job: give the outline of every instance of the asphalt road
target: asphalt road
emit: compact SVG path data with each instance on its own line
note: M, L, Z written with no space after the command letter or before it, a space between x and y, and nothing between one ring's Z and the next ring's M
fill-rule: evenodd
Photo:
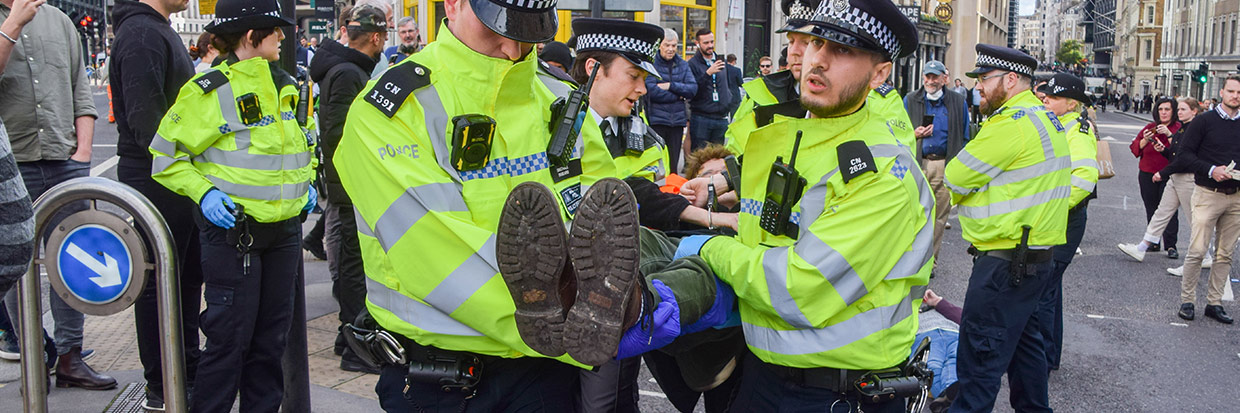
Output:
M1053 373L1050 380L1051 406L1061 412L1204 412L1237 411L1236 389L1240 388L1240 326L1226 326L1204 317L1187 323L1177 317L1180 278L1167 275L1165 268L1179 266L1183 260L1171 260L1161 253L1148 254L1143 264L1129 259L1114 246L1118 243L1139 241L1146 222L1136 180L1137 164L1126 145L1146 122L1122 115L1104 112L1099 119L1101 143L1110 145L1118 175L1099 183L1099 198L1090 202L1088 227L1078 255L1064 278L1065 345L1061 369ZM945 232L936 279L931 280L931 288L949 300L962 303L971 265L956 219L951 220L955 227ZM312 318L337 309L330 295L330 279L324 262L307 262L308 315ZM92 175L115 179L116 128L103 115L96 129ZM641 410L648 412L675 412L644 368L639 381ZM1187 252L1189 227L1180 225L1181 255ZM996 411L1008 411L1006 385L999 398ZM106 97L97 93L96 100L101 112L106 114ZM1198 312L1204 308L1204 281L1199 290ZM1234 316L1240 316L1234 301L1223 303Z

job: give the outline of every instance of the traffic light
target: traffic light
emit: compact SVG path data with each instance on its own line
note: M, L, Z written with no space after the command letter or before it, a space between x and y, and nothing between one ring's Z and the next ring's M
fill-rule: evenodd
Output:
M1199 82L1203 84L1208 83L1208 75L1209 69L1208 64L1203 62L1199 64L1198 69L1194 71L1195 79Z
M88 15L86 15L79 20L78 23L83 29L89 29L90 25L93 21L92 17Z

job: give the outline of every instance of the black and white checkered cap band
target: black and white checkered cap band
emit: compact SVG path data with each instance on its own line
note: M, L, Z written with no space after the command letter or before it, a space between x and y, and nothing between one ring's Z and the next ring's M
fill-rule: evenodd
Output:
M997 68L1014 72L1032 77L1034 74L1034 69L1030 66L1010 61L993 56L983 54L979 54L976 61L976 67L988 67Z
M557 4L557 0L503 0L504 3L515 7L527 9L542 10L555 8Z
M789 14L787 17L788 20L804 20L812 18L816 10L799 1L792 4L789 9Z
M225 18L217 18L212 21L215 26L225 23L243 18L253 17L251 14L246 16L242 16ZM273 11L261 14L260 15L264 15L278 18L282 18L282 13L279 9Z
M830 1L824 0L819 5L817 9L809 19L818 22L826 23L867 35L872 39L893 58L899 55L901 50L899 42L894 33L884 24L867 12L849 5L846 0L834 0Z
M576 46L578 51L598 49L621 52L633 52L648 57L649 61L653 61L656 55L658 49L656 44L646 42L635 38L610 34L595 33L578 35Z

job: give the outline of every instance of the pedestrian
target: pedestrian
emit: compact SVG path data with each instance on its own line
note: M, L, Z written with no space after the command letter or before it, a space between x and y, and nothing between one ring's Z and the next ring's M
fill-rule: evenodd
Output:
M667 145L669 153L669 173L678 172L688 118L686 102L696 96L699 87L696 79L688 64L679 54L679 39L676 30L665 29L663 39L659 46L659 55L653 62L659 74L658 78L650 76L646 78L649 105L647 112L651 126Z
M983 101L980 90L978 87L979 82L975 80L974 88L971 89L970 98L970 111L972 115L972 121L975 126L979 126L985 116L985 115L981 113L980 107Z
M854 381L868 373L904 364L916 334L915 303L921 299L932 266L933 204L931 190L908 149L902 147L884 119L865 109L872 89L881 86L893 70L893 61L915 53L918 31L890 0L823 1L803 27L813 36L803 54L800 103L810 111L809 119L786 119L755 131L749 139L764 145L747 145L737 196L744 206L737 237L692 236L680 240L677 256L698 255L706 261L722 281L737 291L745 339L752 352L746 355L734 411L811 411L835 404L850 410L889 412L905 410L904 397L875 400L860 396ZM766 185L777 155L793 167L788 183L803 179L810 184L792 192L800 202L802 219L797 223L784 213L760 219L757 210L768 209L778 200L768 199ZM705 204L708 183L720 192L731 191L735 180L718 176L692 180L681 189L699 205ZM848 198L835 198L831 188L849 188ZM882 44L865 39L887 39ZM882 267L864 263L887 262Z
M922 312L919 318L919 330L914 342L914 351L923 341L928 339L930 348L926 362L927 367L935 374L930 394L935 398L929 404L931 413L941 413L949 408L958 392L956 364L957 364L962 308L939 296L932 290L927 289L923 298Z
M323 156L323 192L327 200L327 207L324 214L326 222L326 254L332 281L332 294L339 306L338 318L341 327L335 341L335 347L341 350L341 370L379 374L378 366L369 365L346 345L344 325L352 322L364 311L366 289L364 267L359 242L352 201L341 184L333 157L342 136L350 106L365 86L375 66L380 63L387 36L387 18L382 9L367 5L354 7L347 28L347 45L327 39L320 48L310 68L311 79L319 84L321 92L318 115Z
M185 10L187 4L176 0L119 0L113 10L116 53L113 57L110 83L115 89L118 139L117 148L117 176L119 181L135 188L154 204L167 223L176 248L180 294L181 333L186 370L187 389L191 390L201 351L199 345L199 316L203 278L199 232L193 213L195 207L194 201L169 190L152 179L152 156L148 149L164 116L175 102L180 89L195 73L191 58L180 45L181 38L170 26L169 15ZM162 410L164 401L159 313L156 290L157 282L151 277L135 304L134 318L140 357L146 382L144 409ZM199 44L200 51L214 50Z
M384 411L448 410L493 411L523 408L546 410L573 406L581 364L560 353L542 356L520 336L512 297L503 283L493 282L498 271L497 234L504 198L521 182L538 182L551 189L554 205L544 213L564 217L585 211L587 189L616 174L597 127L589 114L567 114L583 120L577 142L582 156L573 156L573 147L554 148L555 164L547 157L552 102L568 95L569 86L542 72L533 51L535 44L552 40L558 29L556 1L525 3L512 0L444 1L445 19L435 41L369 83L351 109L333 162L355 209L366 277L368 312L375 326L391 334L404 350L404 365L394 359L383 367L375 390ZM461 154L465 146L449 138L467 133L489 156L462 155L453 163L451 150ZM410 378L411 366L428 369L445 361L451 366L445 375L426 380ZM548 291L524 298L551 300L556 293ZM392 219L413 211L415 220ZM444 384L463 390L444 393ZM508 16L498 21L480 16ZM597 155L606 165L594 162Z
M194 68L194 73L201 73L207 71L213 66L213 62L218 58L220 54L211 43L215 36L208 32L203 32L198 38L194 48L190 48L190 57L196 61Z
M976 69L966 75L976 79L983 102L979 110L989 115L979 132L946 167L945 178L958 211L964 239L972 244L975 260L964 302L957 367L960 391L949 412L991 412L1005 372L1011 391L1011 406L1018 411L1050 411L1047 384L1048 371L1045 345L1035 313L1041 296L1053 270L1051 247L1065 243L1070 187L1070 155L1063 127L1054 113L1045 110L1030 89L1037 60L1015 49L978 43Z
M732 88L732 100L729 106L728 112L729 120L735 114L744 96L744 92L741 86L744 82L742 70L737 65L737 58L735 54L728 54L725 60L727 63L726 67L729 84Z
M293 312L293 290L301 265L301 217L317 203L317 192L311 184L314 168L314 145L296 111L299 93L292 76L271 63L279 60L283 28L295 23L280 16L277 0L223 0L217 3L215 19L206 26L224 60L210 71L194 76L182 89L164 117L149 149L153 157L153 180L199 204L195 217L199 226L206 309L201 316L201 328L207 339L197 370L191 411L228 412L240 392L240 404L255 411L277 411L283 396L282 362Z
M691 146L690 150L695 150L709 143L723 144L725 140L724 135L728 125L729 109L736 89L730 82L723 56L716 53L715 46L715 35L710 29L702 28L695 35L697 51L688 63L698 87L696 95L689 102L690 108L689 130Z
M781 7L789 23L776 32L785 34L789 44L785 51L788 69L779 71L745 83L741 87L747 92L725 133L727 150L739 156L745 152L750 133L779 119L788 118L804 118L807 112L799 104L798 82L801 76L801 65L802 53L812 38L808 29L801 30L808 26L805 22L812 14L815 7L811 0L791 0L782 2Z
M309 43L306 37L299 33L298 36L298 45L295 53L296 63L299 68L307 68L314 56L314 51L309 47Z
M10 34L0 42L9 42L12 47L0 89L0 118L4 121L12 151L23 179L27 194L34 200L54 186L71 179L89 175L94 129L97 114L86 71L82 46L73 22L56 7L33 7L30 1L22 1L23 13L14 13L17 0L0 0L0 27L9 27L15 33L20 30L20 35ZM58 294L49 294L50 306L55 326L54 333L57 356L55 373L57 387L79 387L90 390L107 390L117 387L115 378L97 373L83 361L84 315L70 306ZM11 319L18 314L17 289L10 289L4 300ZM28 16L31 8L39 9L26 24L4 25L15 14L19 22ZM55 220L46 225L55 226Z
M1192 241L1183 268L1180 317L1190 321L1195 317L1196 288L1211 234L1217 231L1215 257L1209 276L1205 316L1226 324L1234 322L1221 305L1221 298L1231 271L1231 259L1240 230L1240 181L1231 164L1240 159L1240 147L1234 144L1240 136L1240 76L1232 75L1224 82L1220 91L1220 102L1214 110L1194 118L1191 128L1186 131L1176 161L1195 173L1196 188L1192 200Z
M965 87L962 80L957 77L954 81L954 85L951 90L962 96L967 98L969 91L968 87Z
M574 59L571 51L567 45L561 42L553 41L547 43L543 49L539 54L539 58L547 63L563 74L563 76L568 77L567 72L573 67Z
M1096 197L1096 186L1099 174L1097 164L1097 141L1095 129L1089 118L1082 113L1092 100L1086 93L1086 83L1075 75L1057 74L1037 90L1046 95L1042 100L1047 109L1051 110L1065 129L1071 161L1071 189L1068 201L1068 213L1066 243L1052 247L1054 267L1041 298L1037 318L1041 322L1042 334L1045 340L1048 369L1059 370L1063 344L1062 281L1065 272L1075 256L1086 229L1088 202Z
M788 55L788 51L786 46L781 51L778 63L778 71L788 70L789 68Z
M407 16L399 19L396 25L399 44L388 47L382 52L387 65L393 65L402 61L408 56L420 50L421 46L420 32L417 24L416 16Z
M949 72L942 62L931 60L923 66L923 87L906 97L903 102L909 118L918 120L918 126L913 131L917 140L914 151L935 196L935 219L933 248L936 258L941 244L942 235L951 206L951 191L944 183L944 169L947 163L952 160L972 137L968 117L968 109L964 96L946 87Z
M1169 162L1163 154L1171 144L1170 137L1181 129L1182 125L1175 115L1176 101L1168 99L1159 101L1154 112L1154 119L1141 130L1130 144L1130 150L1139 160L1139 169L1138 180L1141 196L1144 206L1148 225L1157 209L1167 183L1166 181L1154 182L1153 175L1167 166ZM1149 252L1156 252L1164 248L1169 259L1178 259L1177 241L1178 233L1178 217L1173 213L1160 239L1147 247Z
M0 192L0 215L10 230L0 236L0 291L7 291L17 284L18 280L29 271L34 252L34 225L32 203L23 181L3 123L0 118L0 187L12 189ZM0 26L0 72L2 76L16 45L15 39L20 38L23 30L34 18L45 0L16 0L8 11L10 15ZM20 356L14 326L9 319L6 312L0 308L0 355L6 360L18 360ZM49 364L54 360L48 356L45 361Z
M773 62L770 56L762 56L759 60L759 70L758 77L763 77L767 76L771 74L773 70Z

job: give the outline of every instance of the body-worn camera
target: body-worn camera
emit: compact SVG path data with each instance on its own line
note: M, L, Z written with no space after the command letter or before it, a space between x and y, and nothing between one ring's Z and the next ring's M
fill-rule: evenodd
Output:
M488 162L494 136L495 120L489 116L478 114L458 115L452 119L453 128L452 137L451 163L457 171L472 171L484 168Z
M250 125L257 123L262 119L262 110L256 93L247 93L237 98L238 111L243 124Z

